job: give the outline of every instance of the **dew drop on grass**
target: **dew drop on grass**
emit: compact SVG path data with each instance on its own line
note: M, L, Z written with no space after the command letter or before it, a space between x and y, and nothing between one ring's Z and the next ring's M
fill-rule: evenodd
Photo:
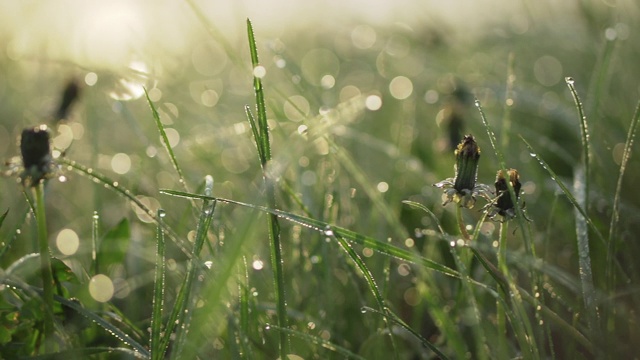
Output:
M364 314L368 312L366 311L368 311L366 307L362 307L360 310L362 314L363 313Z
M97 211L94 211L93 218L95 220L99 220L100 217Z
M573 85L575 82L573 78L571 77L565 77L565 82L569 85Z
M324 235L328 236L329 237L334 236L334 233L329 225L327 225L324 230Z
M164 218L166 215L166 214L165 210L161 209L158 209L158 215L160 218Z

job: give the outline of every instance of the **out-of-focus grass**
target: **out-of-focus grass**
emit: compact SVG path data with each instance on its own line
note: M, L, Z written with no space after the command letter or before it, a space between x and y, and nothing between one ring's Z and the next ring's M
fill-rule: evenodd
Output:
M264 88L273 159L267 169L277 181L275 205L281 210L335 225L409 251L463 274L461 279L392 257L356 244L343 253L335 237L286 221L280 223L290 351L305 358L329 358L356 354L366 358L430 356L418 337L364 307L379 309L380 299L417 334L451 358L507 353L512 357L595 357L602 352L625 358L634 354L638 303L637 232L639 199L633 187L640 177L632 155L623 180L613 247L598 240L591 229L589 246L598 313L599 339L588 330L580 279L573 206L518 135L523 137L569 189L583 152L579 120L564 76L572 76L583 101L590 132L591 158L587 214L598 231L607 235L626 137L639 95L637 8L632 5L608 8L586 1L564 17L554 13L553 6L539 5L471 36L432 22L378 26L359 22L286 29L277 37L264 37L256 27L257 49L266 74L252 68L246 40L222 39L222 31L203 32L185 57L158 59L158 67L146 62L148 69L171 69L143 75L141 65L130 69L105 69L41 58L19 58L7 47L0 58L0 154L5 160L17 154L15 139L24 127L48 122L65 156L104 174L137 197L153 214L161 207L166 213L163 221L182 242L196 239L196 223L190 202L160 194L159 189L185 190L159 137L156 122L138 85L145 84L189 189L202 193L202 178L210 173L215 181L213 196L259 205L265 204L263 173L244 108L254 103L252 78L259 75ZM120 313L121 322L108 318L140 344L148 344L154 286L157 228L150 217L112 190L64 167L65 183L50 181L46 187L47 217L53 255L64 260L79 280L64 284L67 298L77 297L88 311ZM210 278L224 279L223 284L204 281L196 301L191 333L186 333L182 351L203 356L277 358L281 330L274 326L278 309L271 272L268 237L261 213L227 204L218 205L200 259L212 262ZM454 205L441 206L441 191L430 185L453 175L454 160L448 132L473 133L482 149L478 181L491 184L500 166L472 101L479 99L491 126L500 137L505 111L509 119L509 143L502 150L506 166L520 171L529 223L520 222L516 231L506 234L506 262L512 294L524 297L515 306L497 293L498 283L466 247L449 251L458 236ZM0 183L0 213L11 208L0 229L2 250L0 264L5 269L36 248L35 220L23 213L28 206L12 178ZM93 232L101 243L121 236L125 248L112 250L124 260L99 269L113 281L115 293L109 304L97 304L89 292ZM166 238L165 322L187 272L189 256ZM63 85L72 76L83 86L69 119L58 124L52 120ZM494 263L500 225L489 221L482 223L474 248ZM81 322L77 345L127 347L91 324ZM402 204L407 199L425 205L442 224L443 236L430 215ZM9 295L5 287L1 304L29 310L28 302ZM525 315L533 322L531 345L522 338L529 331L512 322ZM496 302L506 308L506 337L498 331ZM63 255L56 243L73 241L74 233L80 246L74 254ZM483 215L474 209L463 212L465 223L473 226ZM7 345L15 345L28 337L16 329ZM529 230L536 257L524 244L524 233ZM207 13L194 8L197 20L206 21ZM499 336L506 350L489 340ZM36 280L25 278L30 285L40 286ZM94 227L94 210L100 218Z

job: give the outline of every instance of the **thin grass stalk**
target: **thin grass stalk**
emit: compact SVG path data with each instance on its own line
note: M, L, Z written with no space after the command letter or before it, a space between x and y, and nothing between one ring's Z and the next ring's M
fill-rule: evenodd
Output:
M591 158L591 151L590 147L588 125L586 115L585 115L582 103L575 87L575 83L574 79L566 76L565 81L572 95L579 116L580 124L582 148L582 163L584 168L583 173L583 179L579 179L584 183L584 192L585 194L583 208L588 211L589 199L590 166Z
M161 348L162 315L164 304L165 272L165 242L163 229L161 224L165 215L164 210L159 209L157 213L159 222L157 226L156 251L153 299L152 307L151 324L150 350L152 360L158 360L163 359L166 349Z
M616 236L616 232L619 219L619 215L620 201L622 193L622 188L623 180L632 151L637 128L640 121L640 100L636 107L631 123L629 127L621 161L616 187L613 204L608 236L607 241L608 245L607 258L607 278L609 282L608 287L609 289L613 289L615 285L615 275L613 271L615 253L617 253L617 241L613 238Z
M147 102L152 112L152 115L155 121L156 126L159 132L161 140L163 146L167 152L170 161L174 169L178 175L178 181L182 186L185 191L190 192L189 188L185 180L184 175L171 146L165 130L164 125L161 120L158 112L155 106L151 100L148 93L146 88L143 87ZM194 199L192 202L192 206L195 210L197 207Z
M502 301L496 301L497 313L498 349L498 357L504 359L508 358L508 353L507 332L505 307ZM504 222L500 224L499 237L497 256L498 269L508 278L508 269L506 257L507 251L508 222ZM498 287L499 294L503 299L507 299L509 293L505 293L502 287Z
M199 292L199 286L195 282L197 276L201 271L200 253L205 241L212 219L215 208L216 201L204 200L203 202L194 240L193 255L188 264L185 280L176 299L176 304L174 305L175 317L173 323L178 325L171 357L174 358L179 358L184 356L182 352L186 344L187 339L187 335L195 306L196 298ZM205 196L211 196L213 185L213 177L206 175ZM169 327L173 325L168 323L165 335L170 334ZM172 312L172 319L174 315Z
M44 322L45 348L45 352L50 352L53 348L54 322L53 307L53 279L51 263L51 256L49 251L48 238L48 234L46 224L46 216L44 196L44 181L40 181L38 185L32 188L36 201L36 212L37 226L38 244L40 256L41 268L41 274L43 286Z
M265 187L268 208L276 209L276 204L275 194L276 182L275 175L271 173L269 167L271 160L271 154L268 123L262 83L260 77L254 76L253 83L256 101L257 115L257 125L259 138L256 139L259 152ZM273 270L274 285L276 294L277 314L277 325L282 328L287 328L288 324L285 285L282 250L280 239L280 229L276 215L270 214L268 217L268 229L270 241L271 263ZM252 66L252 70L259 66L259 61L256 43L253 29L251 21L247 18L247 29ZM287 332L280 332L280 340L279 347L281 359L285 359L289 351L289 341Z
M576 230L579 272L582 289L582 293L585 309L588 327L593 339L598 339L597 335L598 333L597 297L593 279L588 231L588 227L585 219L578 210L574 208L575 224ZM576 201L586 209L587 204L586 183L583 181L585 169L581 166L576 166L574 170L574 189Z

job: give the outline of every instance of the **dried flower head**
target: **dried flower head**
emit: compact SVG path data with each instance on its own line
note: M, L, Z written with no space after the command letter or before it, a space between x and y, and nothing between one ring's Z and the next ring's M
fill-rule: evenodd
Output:
M496 215L502 216L503 221L510 220L516 216L516 203L518 202L521 190L521 184L519 180L519 172L515 169L508 169L506 176L502 170L497 171L495 186L496 192L496 196L492 202L485 207L485 209L491 209L488 216L495 220ZM515 196L515 201L512 197L508 187L507 178L508 178L514 190ZM526 216L525 219L529 220Z
M473 208L477 196L481 196L488 198L491 191L488 185L482 184L476 184L477 178L478 163L480 156L480 149L472 135L466 135L457 147L454 153L456 157L455 172L455 177L446 179L433 185L444 189L443 200L443 206L452 201L457 203L466 208Z
M46 125L41 125L36 127L23 129L20 140L20 148L23 168L19 175L20 180L24 186L35 186L45 179L50 177L54 173L55 167L51 153L50 136L48 129Z

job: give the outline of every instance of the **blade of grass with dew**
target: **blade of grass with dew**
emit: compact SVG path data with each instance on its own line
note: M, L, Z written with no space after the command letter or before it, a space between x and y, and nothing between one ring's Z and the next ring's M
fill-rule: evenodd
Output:
M259 137L257 141L262 154L261 164L264 180L268 207L275 209L276 207L275 191L276 185L276 180L269 170L269 166L271 161L271 154L269 133L263 87L260 77L253 75L253 82L257 112L257 124ZM270 242L271 258L277 307L277 325L283 328L288 328L288 326L285 285L284 275L282 250L280 240L280 232L277 215L271 214L267 217ZM251 21L247 18L247 30L252 67L252 71L260 66L255 38ZM289 352L289 341L286 333L280 332L280 358L284 360Z
M628 131L621 160L612 209L612 214L610 222L608 238L607 265L607 278L609 282L608 287L609 289L613 289L615 285L615 281L613 271L613 260L612 260L617 252L617 242L614 238L616 235L616 230L619 219L620 197L621 199L623 180L631 154L638 125L640 121L640 100L637 105L632 119Z
M453 277L459 277L459 273L455 270L409 251L395 246L341 227L307 217L275 209L271 209L263 206L245 203L233 200L215 197L208 197L197 194L191 194L180 191L161 189L161 193L173 196L188 198L192 197L195 198L216 200L220 202L249 208L276 215L281 218L301 225L312 230L324 233L326 228L330 228L333 232L338 234L348 240L359 244L378 252L406 261L419 264L425 267Z
M543 168L544 170L548 172L552 180L556 183L572 205L576 208L585 219L586 222L597 237L602 243L604 245L606 244L605 239L591 219L581 205L577 201L570 191L558 177L556 174L543 159L539 156L534 148L519 134L520 139L522 140L529 151L531 156L534 157Z
M168 322L166 326L165 335L161 341L161 348L166 349L165 344L169 344L168 343L176 324L179 325L176 330L174 345L171 354L171 358L182 357L182 353L187 339L186 338L195 306L199 290L194 282L198 274L202 269L200 262L200 253L205 241L213 216L216 204L216 200L204 200L202 206L196 230L192 256L188 263L184 282L176 296L176 302ZM213 188L213 178L209 175L205 176L206 182L204 191L206 196L211 196Z
M335 344L331 342L320 337L308 334L295 330L287 328L282 328L275 325L269 325L270 328L279 331L285 332L293 336L307 341L310 343L317 345L341 355L349 359L364 360L364 358L352 352L345 348Z
M152 360L163 360L166 349L161 348L162 318L164 303L165 273L166 266L165 263L165 242L163 229L161 224L165 215L164 210L159 209L157 213L158 219L156 242L156 254L155 263L154 286L152 304L152 311L150 324L151 326L151 333L149 346Z
M579 177L576 176L576 180L584 184L584 201L582 207L588 211L589 197L590 168L591 156L591 151L590 147L588 125L586 115L585 115L582 103L575 87L575 79L566 76L565 81L569 89L572 96L578 113L580 126L582 147L582 161L584 173ZM577 217L575 221L579 221Z
M29 356L29 359L34 360L43 360L48 359L52 360L63 359L76 359L91 358L96 355L103 354L119 354L130 357L141 359L147 359L139 353L127 348L105 347L87 347L85 348L80 348L70 349L42 355Z
M149 106L151 110L157 128L159 132L162 144L169 156L169 159L174 169L178 175L178 181L182 186L184 190L188 192L190 191L184 177L183 173L171 146L165 130L164 125L161 120L158 112L155 106L151 100L148 93L146 88L143 87L144 92ZM195 200L192 204L193 207L196 208Z
M522 348L526 358L527 357L539 358L540 356L534 331L523 305L521 296L518 294L518 290L509 274L505 274L510 289L514 296L509 296L515 300L510 303L514 306L514 312L520 319L513 322L517 339L520 344L533 344ZM490 141L490 143L499 163L500 169L504 174L508 174L506 165L502 151L498 148L495 133L488 121L479 100L475 99L474 103L480 114L481 120ZM530 233L525 230L523 212L517 201L514 201L517 216L516 219L521 230L525 244L525 248L528 253L528 255L535 258L535 251ZM512 199L518 199L511 181L506 181L509 194ZM534 287L538 286L539 280L536 273L529 269L529 275L533 279ZM524 352L526 350L530 352Z
M595 339L599 338L597 334L598 321L596 292L593 277L589 242L588 229L585 219L575 207L574 210L575 223L580 281L582 288L582 295L587 316L587 323L591 333L591 336ZM588 207L586 189L584 164L574 167L574 177L573 182L574 196L578 204L581 204L584 209Z
M158 220L156 214L152 211L143 203L128 189L124 187L117 182L98 172L75 161L64 158L59 158L58 161L69 169L74 171L84 177L88 178L94 182L102 185L106 188L112 191L130 201L143 211L158 225ZM176 234L172 228L163 222L163 229L166 233L166 234L185 255L190 258L192 257L191 245Z

